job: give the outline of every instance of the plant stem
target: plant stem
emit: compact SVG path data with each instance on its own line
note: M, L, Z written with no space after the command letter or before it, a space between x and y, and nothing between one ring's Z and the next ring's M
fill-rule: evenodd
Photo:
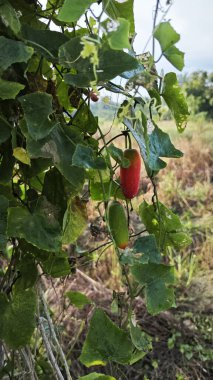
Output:
M64 380L64 378L61 372L55 357L52 350L49 340L46 334L45 329L42 322L42 318L40 316L39 318L39 327L42 337L46 350L49 360L50 365L55 373L57 378L57 380Z
M52 320L49 313L46 302L44 296L41 286L39 288L40 297L42 301L44 309L50 329L53 339L56 345L60 356L64 366L67 378L67 380L72 380L72 378L70 374L69 367L68 365L63 351L56 335Z
M88 252L90 254L96 251L97 250L98 250L103 247L112 243L112 240L109 241L104 243L93 249Z
M99 155L101 153L104 148L105 150L105 146L110 144L111 142L120 137L125 136L126 136L126 133L123 132L115 136L109 140L108 139L108 143L107 141L104 146L99 150Z
M153 34L155 29L156 24L158 11L159 7L160 0L157 0L156 3L155 11L154 15L153 24ZM153 35L152 48L152 55L154 59L155 51L155 39Z
M131 235L130 234L130 238L136 237L137 236L147 231L146 229L143 230L135 234Z

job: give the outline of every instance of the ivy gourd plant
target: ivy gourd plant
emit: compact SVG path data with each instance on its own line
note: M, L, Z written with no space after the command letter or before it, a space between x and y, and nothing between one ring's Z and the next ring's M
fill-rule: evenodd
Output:
M103 220L106 224L122 270L126 304L125 318L119 327L101 308L94 308L86 337L79 360L84 366L104 365L109 361L130 365L140 360L151 348L151 339L134 320L133 301L137 295L143 294L148 312L154 315L175 306L174 287L175 279L173 266L165 263L168 247L182 248L190 244L191 240L184 230L179 218L157 198L156 175L167 165L163 158L182 158L182 152L174 147L168 135L157 124L153 114L160 116L163 101L167 104L173 116L179 132L184 131L189 113L187 104L174 72L161 76L156 70L154 49L155 43L159 43L163 56L177 69L182 70L184 63L184 54L175 46L181 37L173 28L169 21L155 23L153 30L153 51L137 55L134 51L135 26L134 21L134 0L119 1L115 0L86 1L68 0L48 0L46 6L35 0L0 0L0 251L2 268L0 274L0 354L9 359L0 367L0 376L20 370L21 364L16 366L14 355L21 353L33 380L38 378L36 358L30 350L30 345L37 331L40 335L49 360L52 373L58 379L72 379L66 357L59 344L42 292L41 275L56 278L72 275L73 268L64 246L75 242L84 231L88 219L83 192L86 187L94 206L98 203L104 206ZM140 204L138 214L145 227L145 232L136 238L133 245L123 249L116 246L117 236L115 230L111 236L108 216L108 203L115 200L125 209L129 210L129 204L121 190L117 167L128 168L131 163L113 137L113 144L91 109L91 101L97 101L103 91L122 95L122 102L119 106L117 117L123 127L118 137L123 136L126 149L132 149L133 142L140 153L142 166L153 186L152 204L144 201ZM92 302L83 294L76 292L65 294L73 303L81 307ZM57 349L57 355L48 343L48 335L40 313L41 303ZM78 379L111 379L115 377L93 372ZM146 89L146 96L140 96L140 88ZM123 78L122 85L118 84L117 77ZM154 15L156 21L159 1ZM122 217L125 223L125 212Z

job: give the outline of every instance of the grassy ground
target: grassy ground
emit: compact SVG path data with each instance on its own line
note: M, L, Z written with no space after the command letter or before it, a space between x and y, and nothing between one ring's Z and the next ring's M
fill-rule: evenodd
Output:
M193 265L198 270L209 270L213 269L213 242L212 238L213 226L213 147L212 143L213 139L213 123L189 123L188 127L182 135L178 135L174 132L174 126L169 122L165 122L160 126L166 131L172 131L172 135L174 134L173 140L176 146L184 152L184 157L177 160L169 160L168 164L159 177L159 197L180 215L182 220L185 224L193 238L193 244L190 248L190 259L193 258ZM192 270L189 266L188 271ZM189 254L188 250L185 254Z

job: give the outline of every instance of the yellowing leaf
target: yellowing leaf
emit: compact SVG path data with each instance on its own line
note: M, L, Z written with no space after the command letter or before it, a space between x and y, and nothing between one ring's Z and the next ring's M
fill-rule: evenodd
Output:
M25 164L30 166L31 165L31 161L29 156L27 152L24 148L18 147L16 148L14 148L13 152L13 156L21 162Z
M186 99L181 88L178 83L177 78L175 73L170 72L165 75L164 80L164 85L162 95L170 110L174 117L178 130L181 132L184 130L189 114L189 112L187 104Z
M67 209L64 215L63 228L64 226L63 237L63 243L66 244L72 243L76 241L76 240L81 234L85 229L87 225L87 217L86 204L77 197L73 198L69 200Z

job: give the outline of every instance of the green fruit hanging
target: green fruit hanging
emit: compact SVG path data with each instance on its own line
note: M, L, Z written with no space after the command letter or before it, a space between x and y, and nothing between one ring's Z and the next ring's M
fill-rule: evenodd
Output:
M108 209L108 220L110 232L117 247L124 249L128 246L129 238L128 224L124 208L123 207L119 202L114 200L109 204Z

